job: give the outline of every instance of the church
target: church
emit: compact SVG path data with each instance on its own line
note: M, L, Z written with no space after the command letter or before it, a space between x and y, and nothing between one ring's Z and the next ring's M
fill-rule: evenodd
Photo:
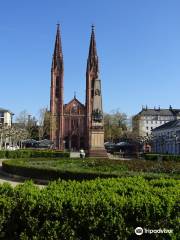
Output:
M95 36L94 27L93 25L92 27L88 57L87 61L86 78L86 91L85 104L81 103L75 96L68 104L64 104L64 67L63 56L59 23L57 29L54 51L51 69L51 78L50 101L50 138L54 143L56 149L62 150L67 149L76 151L82 148L86 150L87 155L91 157L95 156L98 157L108 157L104 145L104 128L103 113L102 102L101 81L99 78L99 67Z

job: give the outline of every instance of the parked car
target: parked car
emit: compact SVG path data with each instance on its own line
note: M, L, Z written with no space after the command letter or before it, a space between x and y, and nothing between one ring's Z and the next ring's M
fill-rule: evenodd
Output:
M106 142L104 145L104 146L108 153L113 153L115 150L115 145L117 144L110 142Z
M14 147L13 145L11 146L8 145L6 148L6 150L18 150L19 148L19 146L15 145Z

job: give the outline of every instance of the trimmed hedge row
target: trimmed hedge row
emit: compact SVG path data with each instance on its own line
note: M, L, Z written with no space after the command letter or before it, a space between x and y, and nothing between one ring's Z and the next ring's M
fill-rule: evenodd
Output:
M178 221L180 210L179 206L180 192L180 182L176 180L167 180L163 179L147 181L140 177L134 177L132 178L110 179L99 179L81 182L71 181L66 182L64 181L52 182L45 188L41 190L30 181L13 189L10 185L4 184L0 186L0 239L27 240L27 239L40 240L45 240L49 239L56 240L107 240L111 239L115 240L120 239L124 240L137 239L137 237L134 232L135 228L140 226L147 229L169 229L173 231L172 233L162 234L142 234L138 239L179 240L179 226Z
M72 159L64 158L66 159L50 158L52 159L44 158L32 158L28 159L18 159L6 160L2 162L2 169L6 172L11 174L25 177L29 179L34 178L34 179L55 180L59 178L66 180L85 180L94 179L98 177L103 178L112 177L133 176L138 175L143 176L147 179L160 178L162 177L171 178L171 177L179 179L180 167L180 163L174 162L162 162L160 165L159 162L140 160L120 161L112 160L86 159L84 162L80 159Z
M59 157L57 158L66 157L70 157L70 153L69 152L65 152L52 150L40 150L29 149L25 150L17 150L13 151L1 150L0 153L0 158L29 158L43 157L54 158Z
M59 168L47 166L38 166L24 165L23 160L8 160L2 162L2 170L8 173L21 176L26 177L30 179L32 178L37 179L52 180L56 180L60 178L66 180L70 180L68 179L75 180L89 180L94 179L100 177L106 178L111 177L118 177L117 175L100 172L90 172L86 171L82 172L63 170Z
M180 155L176 155L160 154L144 154L143 157L147 160L157 160L172 161L180 161Z

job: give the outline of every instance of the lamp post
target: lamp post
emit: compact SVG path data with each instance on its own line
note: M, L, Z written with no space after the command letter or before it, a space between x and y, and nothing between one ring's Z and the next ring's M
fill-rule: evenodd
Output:
M174 150L175 150L174 154L177 154L177 142L178 138L177 134L174 134L174 141L175 145Z

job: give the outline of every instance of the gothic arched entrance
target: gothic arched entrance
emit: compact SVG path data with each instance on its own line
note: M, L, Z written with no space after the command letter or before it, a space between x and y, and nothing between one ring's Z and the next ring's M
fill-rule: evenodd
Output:
M69 137L65 137L64 142L65 140L65 149L69 149Z
M80 148L85 149L85 139L86 138L82 137L80 139Z
M78 135L72 135L71 140L71 149L74 151L79 150L79 139Z

